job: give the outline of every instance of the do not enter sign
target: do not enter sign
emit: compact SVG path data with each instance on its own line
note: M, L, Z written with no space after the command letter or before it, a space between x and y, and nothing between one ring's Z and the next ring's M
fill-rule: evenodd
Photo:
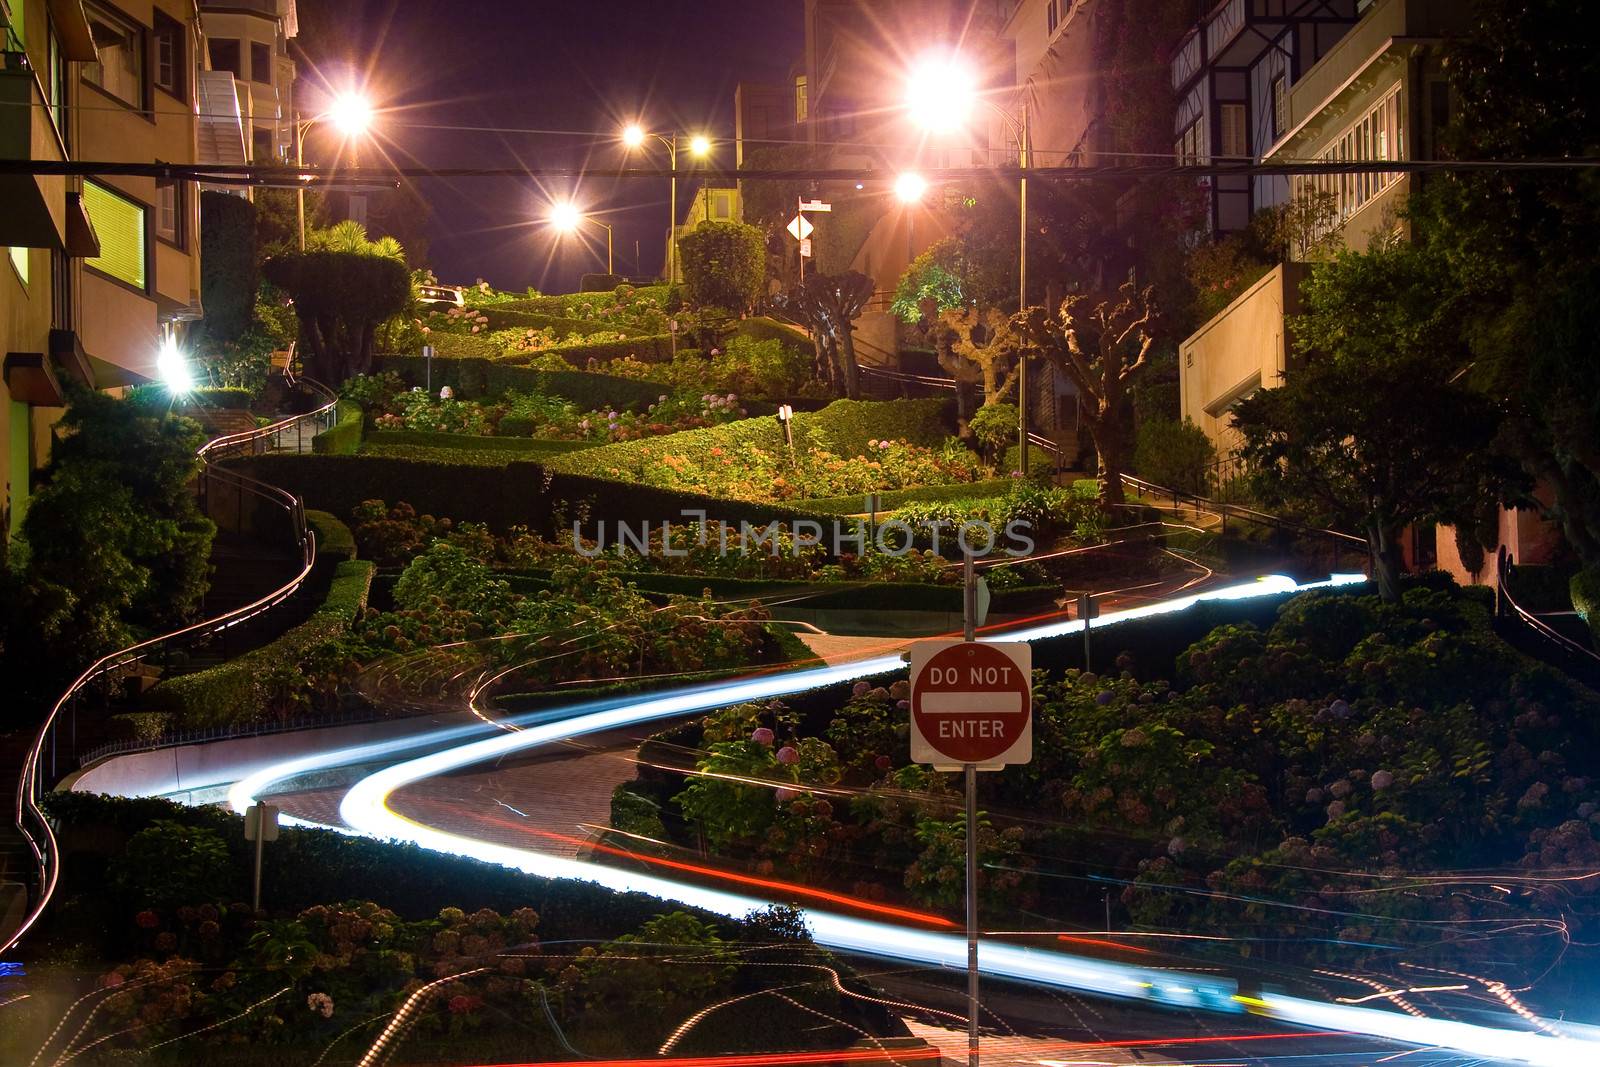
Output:
M970 764L994 767L1031 761L1031 647L1024 642L990 643L955 641L924 641L913 644L910 653L911 693L911 760L944 768Z

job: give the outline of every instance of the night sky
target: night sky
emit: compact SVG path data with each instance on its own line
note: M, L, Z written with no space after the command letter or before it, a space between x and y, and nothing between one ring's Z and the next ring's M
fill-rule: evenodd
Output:
M648 129L711 130L719 143L718 162L732 167L733 91L738 80L784 80L803 50L802 0L607 0L603 2L379 0L299 0L303 79L339 86L364 80L379 111L380 144L391 160L411 165L512 167L590 161L597 166L619 166L625 158L615 137L623 121L638 116ZM661 270L668 201L667 182L546 180L423 179L418 190L432 208L429 261L444 282L468 283L481 276L504 289L572 290L581 272L604 270L604 231L591 226L588 252L573 238L560 241L539 221L550 198L571 194L615 226L617 273L634 274L636 240L642 257L638 272L651 275ZM504 132L512 130L577 131L578 136Z

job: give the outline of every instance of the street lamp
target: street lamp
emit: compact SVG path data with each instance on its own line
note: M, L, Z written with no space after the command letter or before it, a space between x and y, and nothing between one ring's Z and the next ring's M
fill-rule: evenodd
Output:
M179 348L175 335L169 325L164 330L157 355L157 372L160 379L174 395L184 395L189 393L195 388L191 371Z
M572 201L563 201L552 205L548 217L549 224L560 232L566 234L575 233L583 222L590 222L605 229L607 236L607 274L613 274L613 227L595 217L583 213Z
M906 106L914 121L932 133L951 132L966 125L976 104L985 104L1002 119L1017 137L1019 154L1019 313L1027 308L1027 170L1030 164L1030 149L1027 101L1025 95L1020 104L1020 119L1016 119L992 101L980 96L972 70L952 54L928 58L914 68L907 80ZM1019 469L1024 476L1028 473L1029 437L1027 354L1019 354L1018 380L1019 402Z
M303 144L305 136L312 126L321 121L331 122L348 140L357 137L370 130L373 119L373 112L370 102L359 93L345 92L336 97L323 113L295 122L296 162L297 168L304 168ZM305 251L305 199L304 174L297 176L297 226L299 251Z
M920 174L913 172L904 172L897 177L894 184L894 192L898 200L905 204L912 204L920 202L927 191L928 183Z
M668 149L671 174L671 184L669 204L668 255L666 266L666 279L669 285L676 281L677 272L676 225L677 168L676 164L679 134L675 132L666 135L649 132L637 123L630 123L621 131L621 139L625 147L631 150L642 148L649 139L653 138ZM691 135L688 147L690 154L696 158L703 158L709 154L712 146L708 137L702 134Z

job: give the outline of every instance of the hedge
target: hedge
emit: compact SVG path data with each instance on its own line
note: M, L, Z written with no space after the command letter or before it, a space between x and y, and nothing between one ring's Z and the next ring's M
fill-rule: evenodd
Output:
M489 319L488 330L516 329L551 330L559 337L584 336L598 332L615 330L615 325L599 319L583 319L508 308L504 304L476 309L477 313Z
M548 454L582 450L594 446L594 442L586 440L560 440L518 436L490 436L407 430L380 430L366 434L364 440L366 448L396 446L493 451L535 454Z
M239 387L205 387L193 390L184 396L184 407L192 406L204 409L219 409L248 410L255 396L251 390Z
M511 366L525 365L552 354L559 356L578 369L585 369L591 361L605 363L629 357L645 363L669 361L672 353L672 337L668 334L657 334L612 341L572 343L533 352L506 352L500 360Z
M563 371L538 370L493 359L465 358L461 359L435 359L432 364L431 379L434 392L448 384L460 399L492 399L510 391L536 393L568 399L587 411L608 407L641 412L655 402L664 389L661 383L612 376L577 370ZM429 379L426 361L419 355L384 355L377 358L374 371L397 373L408 385L421 386Z
M586 304L596 307L608 306L616 301L613 292L587 293L519 298L498 303L494 306L510 310L529 311L543 314L568 316L575 307ZM663 284L636 288L634 292L635 297L648 297L663 305L669 296L671 286Z
M585 508L591 520L642 522L681 521L682 512L703 510L708 518L734 524L809 519L826 524L832 517L783 506L715 498L693 493L612 481L556 470L553 465L514 458L504 465L484 466L481 457L496 455L480 450L419 450L414 454L302 455L279 453L229 460L230 467L299 495L311 506L347 516L364 500L408 501L420 512L483 523L501 531L515 524L553 533L555 515L573 516ZM553 457L561 461L596 450ZM449 462L464 457L476 462Z
M352 401L340 399L337 408L337 420L334 426L316 435L312 441L312 452L322 454L352 454L358 451L363 442L364 414L359 405Z
M316 536L317 558L337 563L351 560L356 557L356 545L353 534L348 525L329 512L310 509L304 512L306 521Z
M579 293L591 293L612 292L620 285L624 284L626 280L623 275L606 273L587 273L580 276Z
M390 458L451 465L463 468L487 468L502 469L509 464L527 459L527 454L513 450L469 448L446 448L401 444L364 443L360 455L365 458Z
M200 193L200 228L201 302L204 308L203 323L207 341L211 343L236 342L248 332L254 319L259 277L257 246L257 207L252 201L218 191L207 190Z
M425 343L435 348L435 356L439 359L495 359L503 353L501 347L482 334L435 332L428 335ZM389 356L376 356L375 364Z
M527 905L540 914L540 937L551 944L574 939L585 943L631 931L665 910L696 910L639 893L618 893L583 880L542 878L496 864L446 854L415 845L376 840L325 830L285 826L263 852L262 902L275 913L292 914L322 903L372 899L408 920L432 918L444 907L461 907L469 913L485 906L504 913ZM107 841L124 840L160 819L213 830L228 847L233 897L248 900L253 844L244 841L243 818L220 807L186 807L161 798L124 799L79 792L53 792L44 800L49 813L63 825L64 893L104 894L103 864L81 862L83 848L103 850ZM713 917L722 928L737 926L737 920Z
M945 418L951 402L938 398L922 400L868 401L838 400L817 412L797 412L792 423L796 451L818 448L845 456L865 455L868 440L887 438L932 446L941 443L951 430ZM635 471L665 455L683 453L706 455L715 447L737 454L750 446L772 451L784 448L782 429L774 418L754 418L650 438L610 444L552 459L551 469L579 474L612 470Z
M290 667L317 644L346 632L365 607L375 567L370 561L347 560L338 563L323 603L304 621L273 641L242 656L204 670L163 680L150 691L145 701L150 709L176 712L182 729L253 721L265 715L272 695L270 677L274 668Z
M997 478L979 482L901 489L879 493L879 514L890 511L907 504L962 499L978 499L1004 496L1010 492L1013 482L1008 478ZM848 515L862 514L866 511L864 493L851 496L809 499L796 501L794 506L812 511Z
M754 316L739 321L735 328L736 335L759 341L768 340L776 340L783 344L811 353L815 350L812 340L806 333L798 328L768 317Z

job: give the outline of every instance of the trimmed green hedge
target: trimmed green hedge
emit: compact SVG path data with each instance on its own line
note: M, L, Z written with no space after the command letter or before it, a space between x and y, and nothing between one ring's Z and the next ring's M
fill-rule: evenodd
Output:
M334 426L316 435L312 441L313 452L321 454L354 454L362 446L364 426L364 414L359 405L352 401L340 399L337 408L337 420Z
M930 446L939 445L954 428L946 419L954 404L942 399L870 401L839 400L816 412L797 412L792 423L796 451L818 448L845 456L865 455L868 440L888 438ZM551 469L574 473L635 470L666 455L679 453L708 454L714 447L735 453L751 446L773 451L784 448L783 432L775 418L748 419L656 437L609 444L551 460Z
M576 451L595 446L594 442L585 440L561 440L516 436L489 436L406 430L382 430L366 433L364 451L375 447L406 446L463 450L499 451L540 455Z
M826 523L830 517L787 507L718 498L556 471L552 465L526 461L511 453L459 450L419 450L409 455L315 455L269 454L230 461L229 466L301 496L311 506L348 516L363 500L407 501L419 511L482 523L501 530L520 524L539 531L554 531L553 519L559 513L570 521L584 507L593 520L640 522L680 521L684 510L704 510L710 519L733 523L810 520ZM485 457L510 457L504 465L485 465ZM571 453L553 458L563 460L585 453Z
M355 559L357 552L353 534L348 525L330 512L308 509L305 513L306 522L316 535L317 559L339 562Z
M432 346L438 359L497 359L502 353L501 347L482 334L434 332L428 335L425 343Z
M559 337L586 336L594 333L614 330L613 325L602 320L573 318L557 315L518 310L499 305L479 309L478 313L489 319L488 330L518 329L551 330Z
M577 369L585 369L591 360L602 364L628 357L647 363L668 361L671 357L672 337L667 334L641 336L622 340L566 344L536 352L506 352L500 360L511 366L525 365L551 354L560 356Z
M365 607L375 567L370 561L347 560L338 564L323 602L310 618L263 647L208 669L163 680L148 693L147 704L151 709L173 711L181 728L192 728L254 721L267 713L270 701L273 669L292 666L314 646L347 631Z
M550 315L569 316L573 308L586 303L597 307L609 305L615 301L613 292L601 292L520 298L502 302L494 306L510 310L528 311ZM671 287L663 284L636 288L636 296L650 297L660 304L666 301Z
M432 369L432 386L435 393L444 385L449 385L460 399L492 399L511 391L541 393L570 400L586 410L610 407L641 412L668 390L660 383L612 376L577 370L563 371L538 370L493 359L470 358L466 359L434 359ZM421 386L428 380L426 362L420 355L383 355L376 358L375 373L387 371L397 373L408 385Z
M1013 480L1007 478L997 478L979 482L912 488L880 492L879 515L910 503L929 502L971 498L976 499L1004 496L1010 492ZM796 507L832 514L855 515L865 512L865 495L861 494L845 497L814 498L794 502Z
M750 338L757 341L768 340L776 340L783 344L810 353L814 351L814 346L810 337L798 328L765 316L755 316L738 321L735 329L736 335Z
M206 387L192 391L184 396L184 407L245 410L249 408L254 398L253 391L239 387Z
M518 451L501 449L460 448L447 448L400 444L364 443L360 455L365 458L391 458L474 468L503 468L511 463L527 460L527 454Z

